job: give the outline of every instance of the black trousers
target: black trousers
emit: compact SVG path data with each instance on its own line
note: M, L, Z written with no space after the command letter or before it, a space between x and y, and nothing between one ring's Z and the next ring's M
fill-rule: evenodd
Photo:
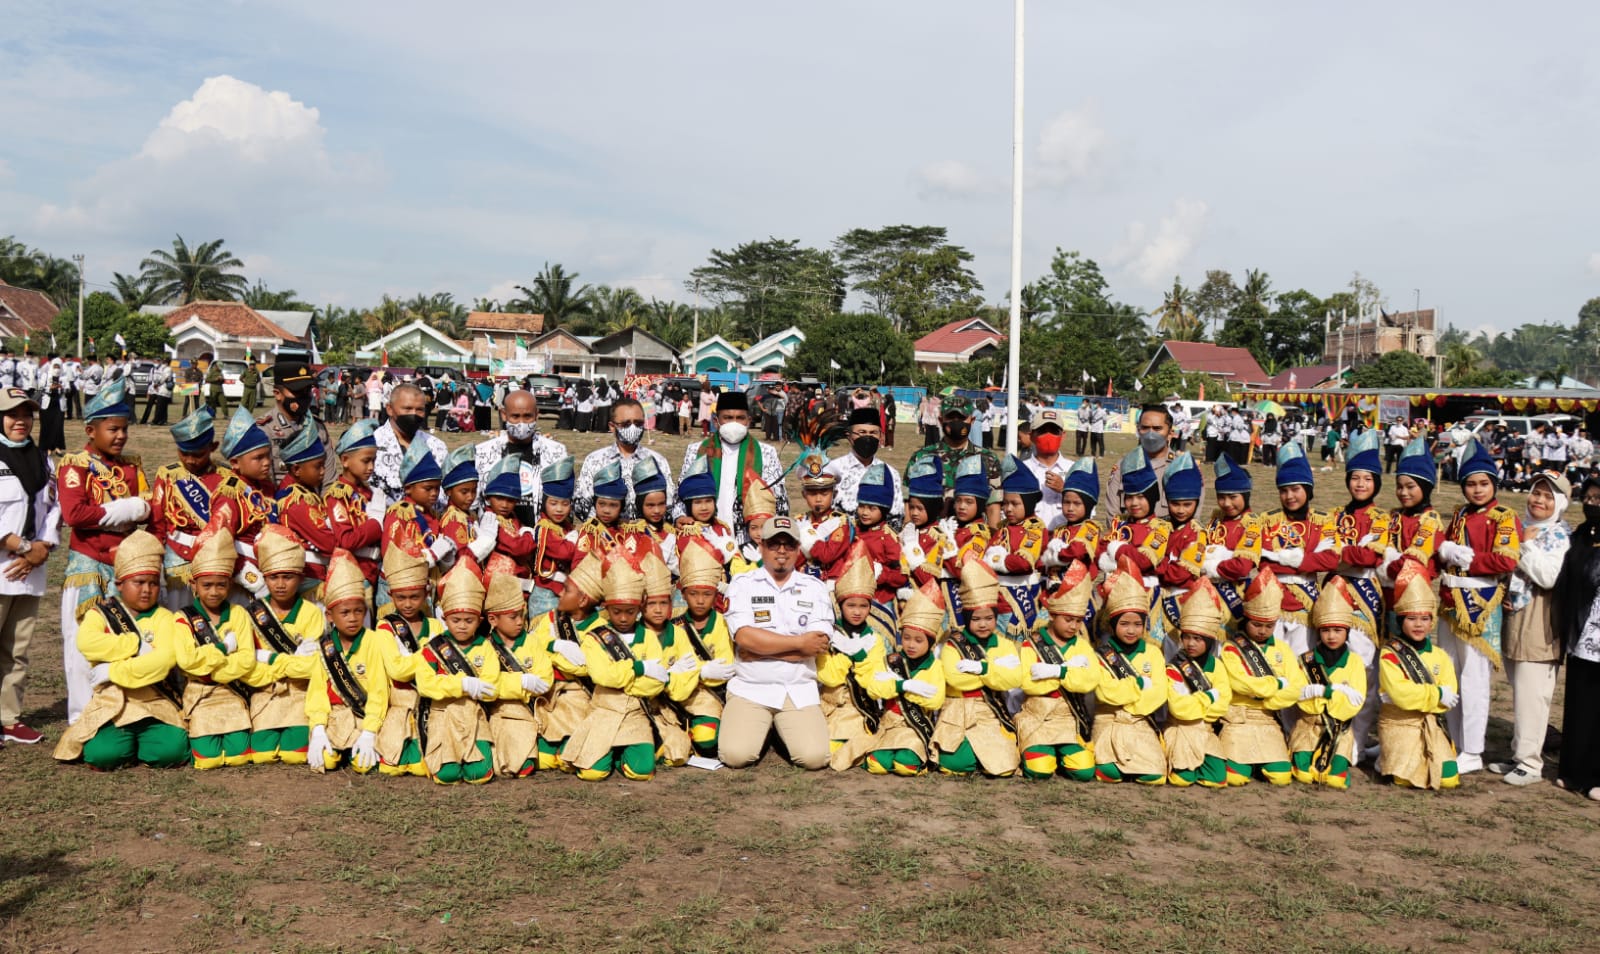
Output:
M148 399L155 403L155 415L152 424L156 426L166 426L168 423L168 417L171 400L171 396L158 396Z
M1562 738L1557 776L1569 789L1581 795L1600 785L1600 664L1570 656L1565 661L1565 677Z
M1081 428L1075 431L1075 456L1080 457L1084 456L1086 448L1088 445L1088 431Z
M1385 447L1385 454L1384 473L1392 473L1397 466L1402 448L1400 445L1388 444Z
M1205 437L1205 462L1210 463L1215 462L1218 456L1220 442L1217 438L1209 437Z

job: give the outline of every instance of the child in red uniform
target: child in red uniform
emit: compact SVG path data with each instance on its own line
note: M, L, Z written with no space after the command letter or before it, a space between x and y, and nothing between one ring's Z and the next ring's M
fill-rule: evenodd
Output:
M809 558L810 543L830 537L848 518L835 507L837 476L823 470L828 460L818 449L808 448L796 465L807 511L795 518L796 529L801 533L802 555L807 557L797 568L819 579L822 575L822 566Z
M1160 589L1155 570L1166 558L1171 527L1167 520L1154 515L1154 509L1160 498L1159 480L1143 451L1136 448L1123 458L1119 466L1122 478L1122 513L1112 520L1108 533L1110 539L1100 557L1099 566L1110 577L1124 557L1128 565L1138 572L1153 609L1159 603ZM1149 637L1158 645L1164 645L1165 624L1160 614L1152 613L1148 617Z
M954 546L941 525L944 516L943 473L942 463L936 455L929 455L910 464L907 469L906 523L901 533L902 567L910 582L898 595L903 599L909 598L911 589L919 589L929 583L942 587L946 579L944 561L954 550Z
M320 491L325 475L325 449L314 427L304 427L294 435L280 452L287 473L277 496L278 522L289 529L306 548L306 563L302 586L317 601L316 592L326 577L328 560L340 544L339 537L330 526L326 506Z
M1202 567L1230 611L1229 627L1236 631L1243 621L1244 593L1260 561L1262 534L1262 522L1250 509L1251 477L1245 469L1224 456L1215 462L1215 486L1218 508L1206 530L1206 546Z
M1061 496L1062 523L1054 530L1041 558L1041 565L1047 568L1052 581L1060 579L1071 562L1080 562L1093 571L1105 542L1100 527L1093 519L1100 492L1100 481L1094 457L1083 457L1073 465L1066 476Z
M726 568L737 548L732 528L717 517L716 484L704 459L698 457L678 486L679 498L690 521L677 529L677 544L681 553L691 536L701 536L717 555Z
M1162 478L1172 530L1169 537L1166 557L1156 569L1162 591L1160 604L1169 644L1166 648L1169 659L1175 659L1181 641L1179 635L1182 609L1180 599L1190 586L1204 576L1203 560L1207 542L1206 529L1194 520L1203 491L1203 478L1191 455L1185 452L1172 458Z
M162 604L168 608L176 610L187 604L189 598L187 565L191 563L199 535L209 522L214 494L227 474L212 461L217 446L213 414L209 408L203 407L169 428L177 446L179 461L162 467L156 474L151 485L150 532L163 542L165 579Z
M1328 514L1312 506L1315 479L1299 442L1289 442L1278 451L1276 478L1280 507L1268 513L1263 520L1261 560L1258 571L1276 574L1283 591L1281 615L1276 633L1301 657L1313 648L1307 625L1310 612L1321 594L1316 575L1330 571L1338 564L1338 557L1331 547L1321 546L1323 528Z
M442 480L440 467L425 444L419 441L412 444L401 463L401 484L406 497L388 507L383 524L382 546L386 557L391 549L398 547L421 553L429 568L437 568L454 558L454 544L439 532L438 521L434 514ZM389 581L381 575L377 594L378 616L384 616L389 610Z
M357 560L369 588L377 584L383 520L388 503L371 489L369 482L374 469L377 452L373 433L377 428L376 419L366 418L354 423L342 434L335 447L341 467L340 476L325 490L324 499L328 506L329 524L349 543L343 544Z
M594 513L576 531L577 560L590 552L608 553L620 538L621 521L628 490L618 462L613 461L601 467L594 477Z
M475 459L475 446L465 445L451 453L447 459L441 484L441 491L445 498L446 506L439 519L440 533L451 540L458 553L466 550L476 535L471 511L478 495L478 476Z
M219 485L213 500L211 525L229 530L240 556L234 578L236 589L232 597L235 602L246 602L252 598L266 598L267 589L254 555L254 544L262 528L268 524L277 522L276 489L271 482L271 441L247 410L239 408L231 418L220 445L220 453L228 460L230 472Z

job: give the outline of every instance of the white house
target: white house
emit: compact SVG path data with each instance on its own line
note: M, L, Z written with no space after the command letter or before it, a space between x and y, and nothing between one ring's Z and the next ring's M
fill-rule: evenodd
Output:
M691 346L679 354L680 366L685 369L685 373L695 374L710 373L730 373L736 371L741 365L743 352L719 335L698 342L698 346Z
M764 338L744 350L740 357L740 371L752 374L780 370L806 336L798 327L791 327Z
M467 369L477 366L472 348L469 344L451 338L443 332L418 319L363 346L354 353L357 360L367 362L379 362L385 354L413 348L421 354L420 364Z
M142 309L145 313L164 315L165 324L173 336L179 360L194 360L209 353L220 359L244 359L248 353L258 363L269 361L269 355L280 346L306 347L307 342L241 302L231 301L194 302L180 306L155 306Z

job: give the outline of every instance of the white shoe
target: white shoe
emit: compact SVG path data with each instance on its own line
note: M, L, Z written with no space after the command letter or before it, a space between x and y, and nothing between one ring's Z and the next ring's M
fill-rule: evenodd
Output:
M1542 781L1542 776L1519 766L1504 775L1504 783L1516 786L1526 786Z
M1486 767L1489 772L1496 775L1508 775L1517 770L1517 763L1510 761L1496 761L1488 764Z
M1458 755L1456 762L1458 774L1463 775L1483 770L1484 765L1480 754L1463 753Z

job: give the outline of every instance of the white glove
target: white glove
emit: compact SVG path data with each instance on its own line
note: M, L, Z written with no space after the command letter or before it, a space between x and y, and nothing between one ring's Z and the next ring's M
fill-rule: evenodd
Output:
M1232 558L1234 554L1230 549L1214 545L1207 548L1202 564L1202 568L1205 575L1213 579L1219 578L1219 572L1220 563Z
M691 654L685 654L676 658L668 670L669 673L678 673L689 672L695 670L700 661Z
M1332 690L1345 696L1352 706L1359 707L1363 705L1365 697L1363 693L1356 691L1351 685L1341 683L1332 685Z
M535 674L528 673L521 675L521 687L531 695L542 695L550 689L550 684Z
M103 515L99 522L99 526L117 526L141 522L148 518L150 512L148 503L142 497L132 496L108 501L103 506Z
M1302 690L1300 697L1301 701L1307 701L1321 697L1324 693L1324 687L1317 684L1308 684Z
M981 675L983 671L984 665L982 661L963 659L957 662L956 668L959 673L974 675Z
M318 641L314 639L310 639L300 642L297 646L294 655L299 656L307 656L316 655L320 650L320 646Z
M901 689L903 693L925 697L933 697L936 692L936 687L924 680L912 678L901 682Z
M913 590L909 585L896 590L896 598L901 601L909 600L912 596Z
M1393 577L1398 571L1400 562L1403 558L1403 554L1392 547L1387 547L1380 568L1380 574L1385 577Z
M1305 552L1303 548L1296 547L1276 550L1276 562L1287 568L1298 569L1305 559Z
M314 771L321 772L325 770L325 757L331 753L331 747L327 738L325 726L317 725L311 728L310 737L307 752L307 762Z
M1030 667L1030 677L1035 681L1042 681L1062 678L1065 673L1065 666L1041 662L1035 662Z
M1358 540L1356 545L1362 547L1367 547L1378 539L1377 533L1369 533L1364 535Z
M853 656L868 649L877 637L871 633L865 633L858 636L850 636L836 629L830 637L830 643L836 651L849 656Z
M925 552L914 543L909 546L902 546L902 558L905 566L911 571L921 567L927 560Z
M475 676L461 676L461 691L463 696L479 701L486 701L493 700L497 694L496 688L491 684Z
M1080 668L1086 668L1093 665L1093 661L1090 657L1078 655L1068 658L1065 663L1065 668L1069 669Z
M1047 545L1041 557L1041 564L1047 567L1058 567L1063 565L1062 555L1068 544L1067 540L1060 538L1055 538Z
M586 666L587 662L585 655L578 643L571 640L557 639L552 642L552 649L559 654L570 664L575 667Z
M273 656L273 651L266 649L258 649L255 654L257 662L263 664L270 664Z
M1440 687L1440 703L1447 709L1452 709L1459 703L1460 699L1459 693L1455 690L1447 687Z
M351 751L353 764L357 769L367 770L377 766L379 759L376 749L376 737L374 732L367 730L362 731L353 745Z
M428 550L428 561L430 567L436 566L445 561L455 552L455 546L452 540L443 536L439 536Z
M230 655L237 651L237 641L236 636L232 633L225 633L221 639L225 648L225 652Z
M953 517L946 517L938 523L939 528L953 541L959 528L958 521Z
M837 515L824 521L816 527L815 531L819 540L829 538L841 525L841 518Z
M997 546L992 546L983 553L983 562L998 573L1004 571L1007 552L1005 548Z
M111 682L109 675L109 663L100 663L91 668L89 676L89 680L91 687L97 687Z
M897 678L895 673L887 671L879 671L874 674L874 681L879 682L894 682Z
M1469 568L1475 552L1469 547L1450 541L1444 541L1438 545L1438 555L1441 560L1448 565L1460 569Z
M758 546L753 542L742 547L739 551L746 561L753 564L758 564L761 560L760 552Z
M380 492L375 491L371 499L366 502L365 511L367 517L381 523L384 519L388 505L386 500Z
M717 659L706 662L701 668L700 676L703 681L720 682L725 682L733 677L736 672L736 665L732 662Z
M994 666L1008 669L1020 667L1020 660L1016 654L1009 654L1008 655L996 658L993 662Z
M1213 687L1206 690L1206 695L1208 695L1213 702L1218 701L1220 697L1218 688Z
M663 683L669 682L670 677L668 671L658 660L650 659L642 662L642 675Z
M1191 695L1192 691L1185 681L1172 681L1170 684L1171 692L1181 697Z
M1281 691L1287 688L1288 680L1284 677L1275 677L1278 684L1278 691Z
M239 565L234 579L240 586L255 597L265 600L269 595L265 580L257 565L250 563Z
M1099 568L1108 575L1116 571L1117 567L1116 555L1123 541L1112 541L1101 554L1098 561Z
M813 548L819 539L816 529L812 528L805 519L796 523L800 552L809 559Z

